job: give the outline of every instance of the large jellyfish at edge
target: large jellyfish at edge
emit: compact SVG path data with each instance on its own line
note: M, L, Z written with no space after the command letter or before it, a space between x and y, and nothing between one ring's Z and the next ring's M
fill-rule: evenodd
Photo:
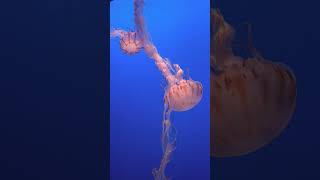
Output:
M124 53L131 55L136 53L143 48L148 57L154 60L156 65L163 75L167 82L164 98L164 109L162 127L162 135L161 139L162 143L163 156L159 168L152 171L155 180L165 180L169 179L165 175L165 170L172 154L176 147L176 131L170 119L170 115L172 111L186 111L192 108L198 104L202 97L203 90L201 82L193 81L190 77L186 80L183 76L184 73L178 64L171 64L169 60L160 56L155 46L151 41L148 34L144 20L143 13L144 0L134 0L134 11L135 31L130 31L130 32L119 29L114 29L111 33L111 37L120 37L120 46Z
M235 31L231 25L226 22L218 9L211 9L211 95L211 111L212 115L210 131L211 135L211 155L215 157L223 157L238 156L250 153L260 148L269 143L279 135L288 124L294 112L296 101L296 80L294 74L289 67L283 64L273 62L262 57L253 46L250 25L248 26L249 42L248 48L251 53L251 57L247 59L234 54L232 48L232 43Z

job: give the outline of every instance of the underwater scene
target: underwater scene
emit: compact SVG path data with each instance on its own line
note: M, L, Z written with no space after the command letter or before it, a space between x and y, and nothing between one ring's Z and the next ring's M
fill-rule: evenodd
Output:
M313 14L318 11L315 4L296 1L258 1L248 0L236 1L214 0L211 4L211 109L212 116L211 123L211 157L212 179L232 180L237 179L255 180L286 179L319 179L318 164L320 160L319 121L317 110L319 99L319 95L317 49L320 39L319 35L320 25Z
M112 180L141 179L149 179L162 180L171 179L175 180L184 179L210 179L210 32L210 2L195 3L194 1L184 0L171 1L167 0L160 1L144 0L112 0L110 4L110 176Z

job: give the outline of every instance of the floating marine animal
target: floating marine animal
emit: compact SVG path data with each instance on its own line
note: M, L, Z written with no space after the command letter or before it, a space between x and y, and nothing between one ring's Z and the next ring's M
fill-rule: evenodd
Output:
M232 48L232 43L235 32L231 25L225 21L219 10L215 9L211 9L211 57L210 55L211 66L211 156L218 157L240 156L254 151L269 143L279 135L288 124L292 116L295 109L296 99L296 80L294 75L290 68L282 64L275 63L262 57L252 45L252 41L249 37L249 49L251 53L251 57L247 59L234 55Z

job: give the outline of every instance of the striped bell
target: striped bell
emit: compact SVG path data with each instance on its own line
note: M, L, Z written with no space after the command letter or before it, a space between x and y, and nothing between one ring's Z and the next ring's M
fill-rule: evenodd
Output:
M296 80L294 75L290 68L285 65L273 62L265 59L253 48L252 44L249 40L249 49L252 53L252 57L247 59L235 55L232 50L232 42L234 34L234 29L224 19L218 9L211 10L211 32L212 36L211 43L211 138L211 156L218 157L226 157L243 155L254 151L266 145L276 138L284 129L288 124L292 116L295 109L296 99Z

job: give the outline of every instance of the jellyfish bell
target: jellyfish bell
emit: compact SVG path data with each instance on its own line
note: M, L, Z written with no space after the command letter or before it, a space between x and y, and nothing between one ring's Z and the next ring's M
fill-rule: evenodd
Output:
M143 45L141 40L138 37L136 32L134 31L130 31L125 34L124 35L120 40L120 46L124 53L131 55L138 53L140 49L141 49Z
M295 109L296 91L296 85L294 75L288 67L280 64L276 64L266 61L262 62L258 62L254 59L246 60L245 67L241 67L234 66L222 72L219 76L215 75L211 80L213 92L211 96L212 100L212 107L211 109L213 120L211 131L213 135L212 152L215 157L236 156L247 154L256 150L271 142L281 133L288 124Z
M232 40L234 31L230 25L226 22L221 14L218 10L214 10L211 14L213 21L211 25L214 25L212 43L214 44L211 50L211 111L212 115L211 124L211 155L215 157L223 157L238 156L247 154L257 150L273 141L287 126L290 121L295 109L296 99L296 80L294 74L288 66L267 60L257 53L253 47L253 56L247 59L237 56L232 52Z
M202 97L203 90L202 85L200 82L194 81L190 79L191 80L185 80L183 79L179 81L179 82L169 86L167 89L165 93L164 99L165 103L168 107L174 111L186 111L191 109L198 104Z
M111 32L111 37L119 37L120 39L120 47L122 51L126 54L131 55L138 53L143 46L143 44L139 37L138 36L136 31L125 31L120 29L116 29Z

